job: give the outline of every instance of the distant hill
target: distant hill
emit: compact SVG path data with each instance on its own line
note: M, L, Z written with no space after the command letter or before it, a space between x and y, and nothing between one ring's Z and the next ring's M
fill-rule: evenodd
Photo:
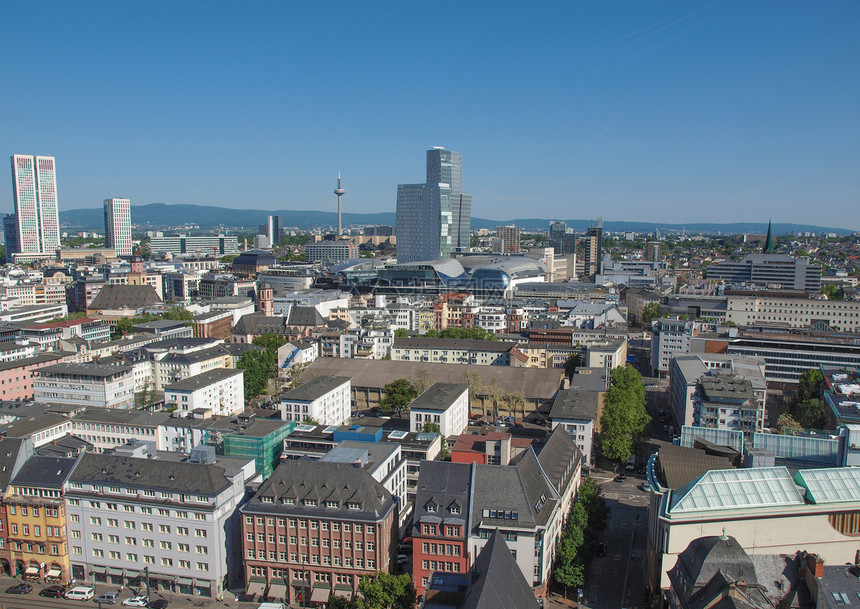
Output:
M210 206L154 203L146 205L132 206L132 221L137 227L147 226L158 229L187 224L199 225L202 230L215 227L252 229L265 222L268 215L283 216L285 226L301 229L310 229L337 225L337 216L335 212L312 210L277 210L235 209ZM704 233L710 234L765 233L767 226L763 223L703 223L677 224L650 222L604 221L604 229L611 232L653 232L656 228L664 232L685 230L691 234ZM104 217L102 208L90 208L64 211L59 214L62 227L95 230L104 230ZM472 217L471 229L494 229L500 225L514 224L526 230L548 230L550 219L533 218L510 220L495 220ZM377 213L343 213L343 225L394 225L397 217L391 212ZM849 229L790 223L773 223L774 234L786 234L790 232L824 232L846 235L855 232ZM566 219L567 225L577 231L583 231L594 224L594 220L584 219Z

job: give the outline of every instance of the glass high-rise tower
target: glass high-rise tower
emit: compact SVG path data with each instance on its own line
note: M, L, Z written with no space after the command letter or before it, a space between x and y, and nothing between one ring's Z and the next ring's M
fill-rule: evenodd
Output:
M399 262L411 262L449 258L452 252L469 250L470 243L471 194L462 193L462 158L458 152L437 147L427 151L426 184L403 184L398 186L397 197L397 256Z
M60 243L56 181L54 157L14 155L11 158L12 163L13 195L14 213L4 220L4 231L7 237L6 259L11 262L13 253L54 254Z

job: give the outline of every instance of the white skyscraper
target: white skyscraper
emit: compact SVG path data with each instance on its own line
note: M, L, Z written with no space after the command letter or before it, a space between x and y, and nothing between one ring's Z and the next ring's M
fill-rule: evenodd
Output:
M11 260L11 254L15 253L36 254L40 253L53 254L60 245L57 196L54 157L19 155L12 155L12 166L14 215L3 221L7 239L7 260ZM11 241L13 251L8 250Z
M114 249L117 256L132 256L132 240L130 210L130 199L111 198L104 201L105 232L105 246Z

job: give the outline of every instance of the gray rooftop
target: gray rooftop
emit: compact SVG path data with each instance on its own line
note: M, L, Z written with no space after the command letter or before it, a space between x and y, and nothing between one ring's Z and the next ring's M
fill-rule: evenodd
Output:
M464 392L468 392L469 386L463 383L459 384L437 382L432 385L412 402L409 406L410 410L418 409L425 410L446 411Z
M281 401L313 401L338 388L351 380L349 376L320 376L309 381L281 395Z
M447 350L461 350L495 352L504 353L516 347L516 343L507 343L498 341L484 340L436 338L407 338L399 337L394 339L393 348L408 349Z
M548 416L553 420L566 420L595 421L597 414L599 403L599 393L594 391L585 391L578 389L559 390Z
M82 376L106 378L120 375L124 373L129 373L133 369L129 366L119 365L110 365L87 363L60 363L58 364L42 367L35 371L39 374L46 376L50 375L57 376Z
M210 496L214 496L232 484L226 474L225 467L219 464L203 464L184 461L175 461L159 458L152 459L105 454L84 454L70 479L70 481L100 485L128 487Z
M244 370L238 369L214 369L178 381L164 387L164 391L191 392L224 380L234 377L244 375Z
M72 470L75 465L76 459L72 458L62 458L34 456L25 463L11 481L12 485L28 486L46 488L61 488L69 477Z

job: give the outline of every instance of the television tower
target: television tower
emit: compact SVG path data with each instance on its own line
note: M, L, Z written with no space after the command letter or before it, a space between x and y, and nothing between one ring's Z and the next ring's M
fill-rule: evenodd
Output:
M342 234L342 229L341 206L341 197L344 195L345 191L342 187L340 170L338 173L338 179L337 186L333 193L337 195L338 203L338 225L337 234L339 238Z

